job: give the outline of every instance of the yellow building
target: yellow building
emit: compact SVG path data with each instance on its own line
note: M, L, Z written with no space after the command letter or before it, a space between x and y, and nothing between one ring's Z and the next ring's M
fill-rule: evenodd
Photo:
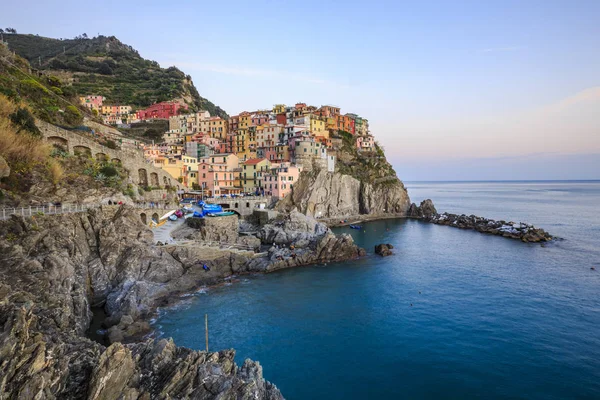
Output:
M219 117L211 117L208 122L209 122L208 127L208 132L212 138L216 138L222 141L224 141L226 138L228 130L228 121L225 120Z
M261 172L268 172L271 167L270 161L264 158L260 159L254 158L253 159L249 159L242 163L241 180L245 192L254 192L262 187L261 177L262 177Z
M283 113L286 111L286 107L285 104L275 104L273 107L273 113L278 114Z
M310 114L310 122L309 129L311 134L317 137L322 137L329 138L329 131L326 124L325 118L320 117L314 114Z

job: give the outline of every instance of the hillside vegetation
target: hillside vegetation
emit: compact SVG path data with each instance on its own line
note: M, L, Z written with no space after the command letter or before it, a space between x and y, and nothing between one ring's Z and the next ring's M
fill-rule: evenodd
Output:
M208 100L200 96L190 77L175 67L161 68L157 62L144 59L130 46L122 43L115 37L98 36L94 38L56 39L24 34L4 35L10 49L27 60L37 69L49 71L69 82L73 90L80 95L99 94L106 97L108 103L125 104L140 108L146 107L156 102L178 99L185 101L193 110L206 110L215 116L228 117L226 112Z
M82 123L85 111L78 106L77 98L72 88L64 84L57 76L38 74L30 67L28 61L12 53L4 46L0 44L0 93L5 95L14 103L19 105L23 103L28 105L27 111L48 122L65 127L75 127ZM21 111L21 118L27 118L25 111Z

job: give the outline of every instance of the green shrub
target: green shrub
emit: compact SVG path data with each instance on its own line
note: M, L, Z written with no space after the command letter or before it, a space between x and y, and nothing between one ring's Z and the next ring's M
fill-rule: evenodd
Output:
M28 132L37 137L41 137L41 132L37 127L35 123L35 119L28 109L19 107L16 111L9 116L12 123L18 128L18 132L24 130Z
M118 176L118 172L116 168L112 165L108 164L100 168L99 172L108 177L111 177Z

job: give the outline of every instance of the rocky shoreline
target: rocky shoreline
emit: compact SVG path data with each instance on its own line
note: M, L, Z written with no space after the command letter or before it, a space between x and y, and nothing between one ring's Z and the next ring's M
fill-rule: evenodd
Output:
M522 241L528 243L533 243L548 242L557 239L544 230L522 222L517 223L510 221L509 222L502 220L498 221L472 215L468 216L464 214L460 215L448 213L439 214L430 199L421 202L419 206L413 203L409 209L408 214L408 218L416 218L433 224L442 225L463 229L469 229L484 233Z
M152 231L143 225L136 209L125 206L117 208L98 208L83 213L58 216L13 217L0 223L0 355L0 398L120 398L199 398L282 399L282 395L275 386L264 380L260 364L247 359L241 367L233 362L235 351L207 352L179 348L171 340L138 340L150 327L148 322L156 310L201 287L218 284L235 275L266 272L303 265L352 259L365 253L354 244L350 235L335 235L323 224L296 212L282 214L257 230L255 238L245 239L243 243L260 244L262 252L204 246L198 241L189 246L153 246ZM102 307L106 314L104 323L111 345L107 347L85 337L93 317L91 309ZM234 241L233 236L212 227L199 233L209 239L214 235Z

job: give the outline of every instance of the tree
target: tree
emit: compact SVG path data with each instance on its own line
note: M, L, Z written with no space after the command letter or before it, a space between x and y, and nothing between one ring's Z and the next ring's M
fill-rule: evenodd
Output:
M8 28L5 29L6 34L7 33L11 33L15 34L17 33L16 29L8 27Z
M82 36L82 38L87 39L88 37L89 36L85 33L83 33Z
M103 75L112 75L113 73L113 71L109 65L105 62L102 62L98 70L99 73Z
M4 31L1 27L0 30L0 34L4 33Z

